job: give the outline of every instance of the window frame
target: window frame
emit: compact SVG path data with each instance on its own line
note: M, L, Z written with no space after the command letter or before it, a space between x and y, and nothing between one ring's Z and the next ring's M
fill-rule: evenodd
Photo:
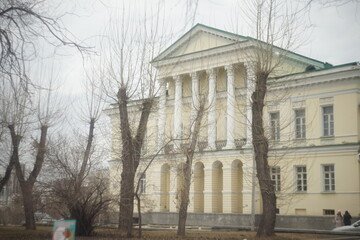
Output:
M270 168L270 174L272 183L274 187L275 192L280 192L281 190L281 170L279 166L274 166ZM274 170L276 171L273 171Z
M280 128L280 112L278 111L276 112L271 112L269 113L270 125L270 140L278 142L278 140L279 142L281 137L280 133L281 129ZM272 116L277 116L277 119L273 119Z
M139 182L139 194L145 194L146 192L146 173L145 173L141 175Z
M299 140L304 139L306 139L306 113L305 108L297 108L299 109L294 109L294 138ZM298 117L296 113L301 111L303 111L303 116ZM299 119L299 123L297 122ZM300 133L299 135L297 134Z
M325 106L321 106L322 110L321 120L322 126L322 136L325 137L334 137L335 133L334 114L334 106L332 105L323 105ZM332 111L331 113L325 113L326 109L327 109L331 107ZM324 118L327 117L327 119Z
M307 174L307 169L306 165L298 165L300 166L295 166L295 184L296 186L295 191L300 193L303 192L307 192L308 188L308 182L307 178L308 172ZM301 168L303 170L305 167L305 171L300 171L302 172L297 171ZM299 175L301 175L300 179L299 176ZM300 185L299 185L299 181L300 181ZM299 187L300 186L301 189L299 189ZM305 178L304 176L305 173Z
M326 216L334 216L335 214L335 210L333 209L323 209L323 215Z
M336 186L335 165L333 164L323 164L322 166L322 170L323 192L335 192L336 190ZM332 169L333 170L326 171L326 167L331 167ZM326 177L326 174L330 174L330 176L328 177ZM327 184L327 180L329 180L328 182ZM327 188L328 185L328 190Z

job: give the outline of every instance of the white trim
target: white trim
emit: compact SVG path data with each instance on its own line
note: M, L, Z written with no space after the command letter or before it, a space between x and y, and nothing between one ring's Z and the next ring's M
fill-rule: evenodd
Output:
M229 40L233 41L233 43L242 42L248 40L244 37L238 36L226 33L227 32L219 31L200 25L198 25L192 29L184 35L176 42L168 48L158 56L155 58L161 58L157 61L153 63L154 65L158 62L162 62L167 60L168 59L162 60L160 60L162 59L169 56L170 55L183 46L184 46L184 44L188 43L190 39L195 37L197 35L202 32L205 33ZM228 45L232 43L227 44Z
M301 148L295 148L297 147L292 148L278 149L269 149L269 157L277 156L282 152L291 150L292 155L295 154L312 154L333 153L342 153L357 152L358 150L358 145L353 144L355 145L347 146L349 145L343 146L313 146Z
M334 101L333 96L329 97L320 98L320 105L324 104L328 104L333 102Z
M330 69L313 72L305 72L300 74L292 75L278 79L272 79L269 83L273 82L274 84L272 87L273 90L277 90L287 88L292 88L302 86L318 84L322 83L355 79L360 77L359 73L360 67L359 65L350 65L352 66L347 66L335 68L330 68ZM286 84L283 83L286 82Z

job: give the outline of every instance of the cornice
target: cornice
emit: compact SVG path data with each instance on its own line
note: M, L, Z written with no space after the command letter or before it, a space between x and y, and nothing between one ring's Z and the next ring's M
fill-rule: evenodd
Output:
M303 155L312 154L340 153L357 152L360 145L360 143L348 143L346 144L322 145L314 146L295 147L277 148L269 149L269 157L280 156L287 152L291 151L291 155L300 154L305 154ZM249 159L253 153L252 148L244 148L240 149L221 150L215 151L205 151L201 153L195 152L194 158L198 161L209 159L215 159L220 161L225 158L230 158L242 160L245 158ZM158 156L159 161L174 161L174 162L185 159L184 153L175 153L170 155L168 154L162 154Z
M280 79L270 80L269 83L269 90L272 91L307 86L316 85L338 81L342 81L350 79L360 78L360 66L345 66L341 68L336 68L330 69L314 72L306 72L299 74L285 77Z

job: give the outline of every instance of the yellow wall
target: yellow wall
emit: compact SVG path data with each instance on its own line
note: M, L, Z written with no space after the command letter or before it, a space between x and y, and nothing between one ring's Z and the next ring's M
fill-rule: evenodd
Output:
M360 81L359 71L352 77L346 77L352 70L347 70L343 67L330 69L307 74L303 74L303 78L296 79L300 75L295 75L276 81L286 81L279 84L269 84L264 111L264 123L268 135L270 123L269 114L273 112L280 112L280 141L270 141L269 161L270 165L280 167L282 191L277 193L280 214L323 215L323 209L348 210L354 216L360 216L360 165L357 154L360 137ZM159 76L167 80L168 94L166 108L165 142L172 138L174 117L174 76L181 74L183 78L183 108L182 117L184 138L188 135L190 130L191 98L191 80L190 73L197 71L200 77L200 94L207 96L208 90L208 78L205 70L213 68L217 69L216 141L226 140L227 117L226 66L235 63L235 84L236 98L234 139L243 139L247 137L246 133L250 119L246 117L246 105L249 101L246 91L247 79L245 63L250 55L248 48L239 52L227 52L201 57L170 63L159 66ZM251 194L252 184L251 179L253 155L251 141L240 149L206 150L200 153L196 152L193 165L203 166L202 172L192 181L201 181L192 184L190 211L237 213L251 213ZM179 165L186 160L184 154L174 152L170 154L160 154L149 169L147 175L147 191L144 195L148 201L143 210L177 212L176 190L178 186L177 170ZM192 41L175 49L171 56L188 53L196 52L228 43L224 38L223 42L211 35L202 33L195 36ZM156 152L158 135L158 112L155 108L149 120L147 135L147 157ZM330 105L334 106L334 125L335 131L333 137L323 137L323 124L322 107ZM112 140L112 159L119 160L121 146L118 116L114 112L111 116L113 133ZM306 139L295 139L294 109L305 109L306 127ZM307 63L288 59L271 75L276 76L303 71ZM335 192L323 192L323 167L327 163L335 166ZM296 192L296 166L306 166L308 187L307 193ZM110 177L119 182L120 170L118 161L112 161L110 165ZM199 141L207 141L208 129L206 112L203 121ZM256 212L261 213L262 207L259 189L256 182ZM136 125L139 113L134 109L132 123ZM111 187L114 192L118 191L118 187ZM164 166L170 170L164 174ZM166 203L166 207L159 203Z

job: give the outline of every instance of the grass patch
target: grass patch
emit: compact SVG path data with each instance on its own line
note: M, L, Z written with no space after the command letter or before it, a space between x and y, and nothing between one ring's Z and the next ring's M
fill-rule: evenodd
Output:
M255 240L255 232L245 231L218 232L200 231L187 231L185 238L176 237L176 231L156 230L148 231L144 230L142 239L155 240L190 239L215 240L233 240L238 239L245 240ZM3 240L13 239L22 240L48 240L52 239L52 227L37 226L37 230L25 230L24 227L7 226L7 227L0 226L0 239ZM125 233L116 229L96 229L94 235L90 237L76 237L76 240L84 240L89 239L104 240L125 239ZM333 235L311 234L279 233L274 237L265 239L268 240L291 240L314 239L326 239L337 238ZM134 230L134 235L137 236L137 230ZM134 239L140 239L135 237Z

